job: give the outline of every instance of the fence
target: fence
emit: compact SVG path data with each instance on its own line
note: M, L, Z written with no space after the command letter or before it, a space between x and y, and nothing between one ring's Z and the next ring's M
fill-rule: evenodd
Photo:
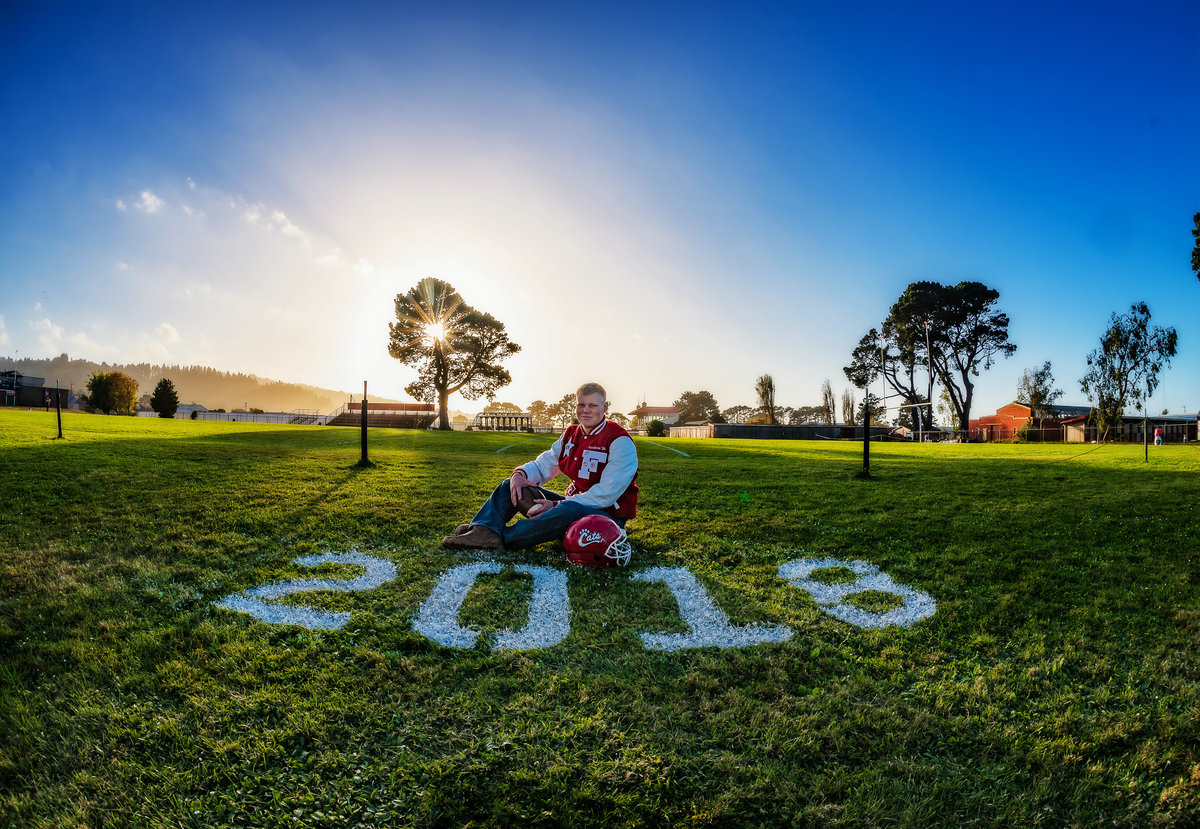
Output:
M315 410L298 410L291 412L223 412L195 410L194 415L192 411L178 411L174 419L190 419L212 421L263 423L271 423L289 425L326 425L334 415L321 415ZM158 413L151 411L139 411L135 414L140 417L158 417Z
M700 424L667 427L669 437L695 438L776 439L807 440L862 440L864 435L862 425L836 425L820 424L786 425ZM892 429L886 426L870 426L870 435L872 440L888 438Z

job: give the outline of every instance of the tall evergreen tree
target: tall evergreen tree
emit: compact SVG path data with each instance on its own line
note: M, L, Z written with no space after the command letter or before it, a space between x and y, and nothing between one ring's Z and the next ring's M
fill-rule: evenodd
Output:
M150 399L150 407L162 418L173 418L178 409L179 403L178 395L173 383L170 379L164 377L159 380Z

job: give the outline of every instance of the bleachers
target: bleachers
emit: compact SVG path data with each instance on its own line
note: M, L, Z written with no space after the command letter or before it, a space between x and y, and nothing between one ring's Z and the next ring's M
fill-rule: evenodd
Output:
M374 427L423 429L430 427L437 416L433 404L368 403L367 412L367 426ZM349 403L337 412L326 424L334 426L361 426L362 420L361 403Z

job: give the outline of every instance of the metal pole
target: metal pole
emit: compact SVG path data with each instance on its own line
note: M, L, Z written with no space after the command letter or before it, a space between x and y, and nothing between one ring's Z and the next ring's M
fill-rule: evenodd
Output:
M870 435L870 395L868 386L866 390L866 398L864 402L864 418L863 463L863 477L870 477L869 439Z
M367 400L367 381L364 379L364 391L362 404L361 421L361 456L359 464L365 466L369 465L368 454L367 421L368 398Z
M55 397L58 432L57 439L63 439L61 413L61 398L59 386L59 382L56 378Z
M932 373L932 360L930 348L929 327L930 323L927 319L924 324L927 344L927 364L928 386L928 416L932 425L932 414L933 410L932 397L932 388L933 384Z

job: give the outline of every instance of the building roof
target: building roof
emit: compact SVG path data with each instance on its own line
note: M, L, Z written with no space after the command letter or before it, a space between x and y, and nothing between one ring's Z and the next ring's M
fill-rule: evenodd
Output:
M665 407L649 406L643 405L628 414L632 416L642 416L652 414L679 414L681 409L673 406Z
M1065 417L1071 417L1089 414L1092 408L1090 405L1072 405L1046 404L1043 408L1051 413L1055 419L1061 419ZM1027 411L1031 411L1029 404L1018 401L1013 401L997 410L997 416L1002 410L1012 406L1017 406Z
M1140 423L1145 420L1151 423L1190 423L1200 418L1200 416L1182 415L1124 415L1121 419L1121 423ZM1088 415L1083 415L1062 419L1063 424L1080 422L1088 420Z

